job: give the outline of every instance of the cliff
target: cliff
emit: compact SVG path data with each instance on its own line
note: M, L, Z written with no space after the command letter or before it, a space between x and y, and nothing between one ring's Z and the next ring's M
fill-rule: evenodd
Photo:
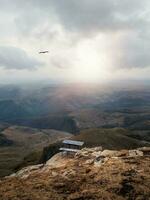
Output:
M0 199L5 200L77 200L97 200L101 199L110 200L123 200L127 199L134 200L148 200L150 195L150 147L145 147L133 150L122 150L118 151L106 150L102 150L100 146L95 148L83 148L80 152L73 156L65 156L60 153L55 155L45 164L36 165L27 167L8 177L6 177L0 180Z

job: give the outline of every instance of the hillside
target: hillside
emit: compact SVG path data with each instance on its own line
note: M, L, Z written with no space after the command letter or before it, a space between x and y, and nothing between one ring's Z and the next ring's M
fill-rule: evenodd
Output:
M21 126L28 126L33 128L44 129L53 129L70 132L71 133L76 134L79 130L73 117L69 116L65 113L56 113L58 114L54 114L46 116L30 118L23 118L19 119L9 120L9 122L13 124L17 124Z
M142 146L148 146L150 141L150 91L149 86L139 88L135 87L127 88L108 85L83 84L49 84L39 85L40 84L32 86L28 85L15 86L11 85L0 85L0 176L6 175L13 171L29 164L34 164L45 161L56 153L61 145L60 140L71 136L73 139L85 141L85 146L90 147L101 145L108 149L136 148ZM68 132L73 134L76 136L68 135ZM51 129L59 130L57 132Z
M105 200L149 200L150 192L150 169L149 165L150 161L150 148L142 148L128 151L128 150L113 151L107 150L102 150L99 148L83 149L74 156L65 156L61 154L57 154L44 164L27 167L8 177L6 177L0 180L0 195L1 199L6 200L12 199L19 200L51 200Z
M81 131L78 135L72 136L71 139L75 140L84 141L84 146L87 147L93 147L102 146L103 148L110 149L118 149L116 150L125 149L132 149L137 148L143 146L150 146L149 138L150 134L150 132L144 132L144 133L136 131L132 131L127 129L121 128L110 128L106 129L102 128L96 128L94 129L89 129ZM61 142L56 142L44 148L41 158L41 161L44 162L48 160L50 158L55 154L59 152L59 148L62 146Z
M14 125L25 126L41 129L54 129L75 133L88 128L105 128L120 127L138 130L150 130L150 101L149 103L150 95L150 87L142 87L138 89L136 87L126 88L116 87L108 85L83 85L77 84L47 85L39 87L39 86L32 87L6 86L0 86L0 121L9 123Z
M138 138L132 136L133 132L127 129L121 128L111 128L106 129L102 128L96 128L94 129L89 129L81 131L79 135L73 137L73 139L77 140L81 141L80 140L85 142L85 146L89 147L102 146L105 148L110 149L131 149L146 145L150 146L150 143L147 141L138 140ZM150 133L149 134L150 136Z
M10 146L13 145L13 141L6 138L8 137L4 136L6 135L0 134L0 146L2 147L6 146Z
M38 159L40 156L40 152L42 152L43 148L54 142L67 138L71 136L71 134L64 132L48 129L43 129L45 130L39 129L35 129L27 127L13 126L8 125L6 126L3 125L0 134L0 176L4 176L9 174L13 172L15 167L22 163L24 158L25 157L29 154L32 153L32 157L31 162L35 161L35 163L39 161Z

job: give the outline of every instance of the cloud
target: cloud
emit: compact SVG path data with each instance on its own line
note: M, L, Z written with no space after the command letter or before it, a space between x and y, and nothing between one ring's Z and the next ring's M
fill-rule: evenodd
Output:
M142 68L146 68L150 67L150 58L149 54L150 50L150 40L146 40L148 39L144 37L142 37L138 34L134 32L129 32L131 33L124 34L119 36L118 42L111 53L112 53L111 56L113 59L113 67L117 69L125 69Z
M57 15L58 15L59 19L66 29L74 31L86 32L90 32L107 31L113 31L132 28L133 29L138 28L139 24L141 26L145 25L146 21L144 17L144 12L148 3L148 0L127 0L123 1L117 0L84 0L80 1L74 0L52 0L49 4L54 6ZM43 3L48 2L47 0Z
M40 62L35 59L27 54L25 51L19 48L10 46L0 46L0 67L11 70L12 69L20 70L24 69L29 70L34 70L39 66L43 65L44 64Z
M32 37L43 38L43 35L47 37L47 41L49 41L55 25L58 24L66 31L70 32L70 34L75 33L77 38L75 41L79 41L87 38L91 38L91 40L99 34L110 34L114 35L118 32L124 32L129 33L127 37L120 37L119 42L120 44L113 55L114 62L113 62L116 68L141 68L150 66L150 60L148 54L149 48L147 44L150 39L150 35L145 38L144 39L144 35L149 35L149 24L150 26L148 9L150 5L149 0L126 0L122 1L118 0L84 0L80 1L74 0L39 0L35 1L31 0L27 3L23 3L24 6L20 3L21 1L16 0L16 7L13 6L13 10L17 9L18 14L15 18L15 22L16 26L20 32L24 35L28 34ZM52 62L56 67L61 68L65 68L69 65L70 61L66 59L63 59L60 54L59 59L54 58ZM61 38L61 34L57 36ZM56 40L56 37L53 37L53 39ZM66 48L70 48L67 45ZM67 37L69 41L70 38ZM54 34L58 34L57 32Z
M122 1L118 0L84 0L80 1L74 0L37 0L36 2L33 0L27 1L19 0L10 1L12 0L2 0L2 9L7 12L15 15L15 20L16 26L23 33L32 33L40 25L49 21L49 25L56 24L60 23L65 29L69 31L81 33L86 35L91 33L95 34L100 31L102 32L107 31L116 31L124 29L139 29L139 27L147 26L149 23L145 16L148 11L147 9L150 4L148 0L126 0Z
M62 55L57 55L57 58L56 56L51 59L51 62L52 66L60 69L67 69L72 67L73 65L73 61L72 63L71 58L69 59L65 57L60 56Z
M82 51L82 43L87 40L96 42L94 44L91 48L91 52L97 50L100 60L104 53L107 60L111 61L112 67L118 70L127 68L127 70L135 68L140 69L150 67L150 60L149 56L150 48L150 19L150 12L149 14L150 4L149 0L80 0L31 0L27 1L21 0L0 0L1 4L0 13L0 26L2 31L0 33L1 42L3 37L5 39L3 43L10 44L10 43L19 47L20 42L25 45L25 49L32 49L30 50L45 48L52 49L52 53L47 66L52 71L49 67L54 67L62 69L67 69L78 64L82 68L82 62L79 61L83 53L88 62L88 53L86 50ZM26 69L30 70L42 65L41 63L30 56L21 49L12 47L0 47L0 66L7 69ZM102 35L102 38L98 43L96 38ZM76 54L80 48L80 50L78 54L79 60L76 59Z

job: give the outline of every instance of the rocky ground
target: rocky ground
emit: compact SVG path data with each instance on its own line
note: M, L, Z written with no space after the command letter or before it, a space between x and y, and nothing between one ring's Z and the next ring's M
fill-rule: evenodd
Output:
M100 146L96 148L83 149L73 156L67 156L60 154L62 153L57 154L44 164L27 167L8 177L6 177L0 180L0 199L3 200L101 200L99 199L108 200L122 200L126 199L131 200L150 200L150 148L148 147L132 150L124 150L118 151L102 150Z

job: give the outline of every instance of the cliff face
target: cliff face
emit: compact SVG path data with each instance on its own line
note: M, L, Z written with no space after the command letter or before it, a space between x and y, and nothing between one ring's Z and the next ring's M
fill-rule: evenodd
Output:
M8 177L6 177L0 180L0 199L5 200L67 200L97 200L101 199L110 200L121 200L126 199L135 200L148 200L150 196L150 148L148 147L132 150L125 150L117 151L103 150L99 147L95 148L85 148L75 155L73 156L63 156L61 153L57 154L44 164L27 167Z

